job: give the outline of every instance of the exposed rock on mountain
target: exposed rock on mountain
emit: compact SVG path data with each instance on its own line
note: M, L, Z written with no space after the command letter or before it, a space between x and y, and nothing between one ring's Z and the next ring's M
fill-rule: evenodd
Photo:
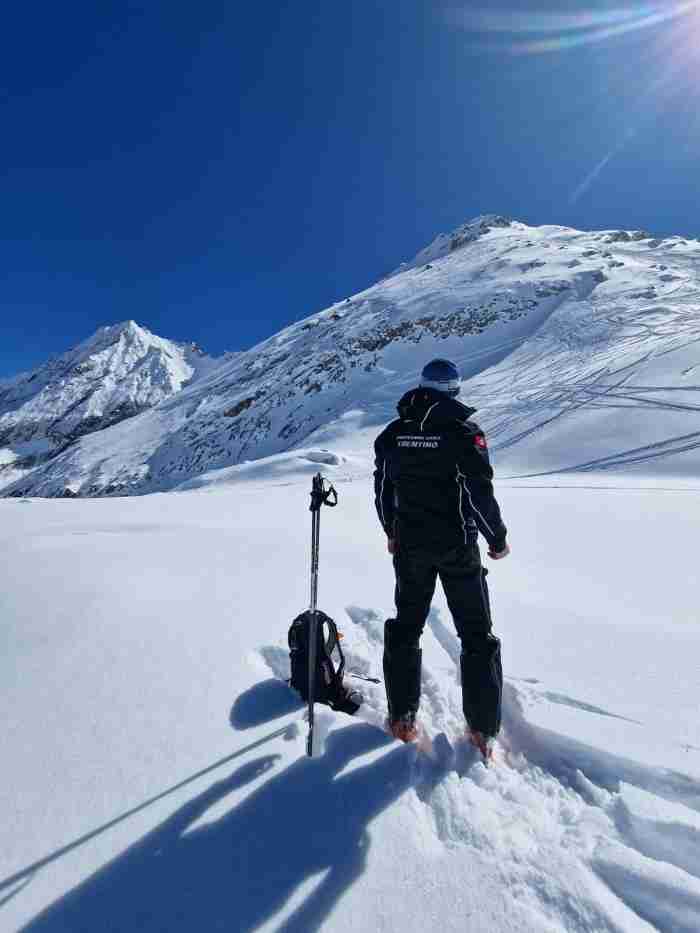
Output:
M498 466L516 472L635 468L652 458L669 470L690 473L699 469L700 409L692 374L700 363L699 243L679 238L652 238L644 232L608 231L589 233L553 226L535 228L497 216L488 215L441 236L408 263L375 286L291 326L248 351L227 356L192 378L192 357L181 357L180 379L166 380L162 401L147 394L146 411L75 442L4 489L4 495L85 496L143 493L173 488L203 473L307 445L326 448L331 444L370 465L372 433L393 416L396 397L416 383L423 364L435 355L451 357L462 367L463 393L488 431ZM75 425L72 411L62 418L61 438L73 440L85 417L108 418L120 408L87 406ZM38 436L55 437L53 423L37 400ZM151 377L144 382L151 390L163 384ZM143 396L131 391L122 402Z
M35 370L0 383L0 481L47 461L68 448L81 437L131 418L170 397L192 380L196 373L206 370L210 362L196 345L180 345L156 336L133 321L102 328L88 340Z

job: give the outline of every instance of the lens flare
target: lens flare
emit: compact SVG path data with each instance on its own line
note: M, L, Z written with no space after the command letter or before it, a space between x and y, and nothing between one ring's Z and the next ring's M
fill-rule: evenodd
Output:
M484 10L454 12L453 20L468 32L477 35L498 35L503 37L499 43L487 42L487 46L509 51L514 54L538 54L560 51L601 42L605 40L650 28L685 17L700 7L700 0L685 0L681 2L663 4L640 4L624 9L573 12L564 14L553 11L540 10L525 14L515 11L492 12ZM540 34L538 38L527 37Z
M622 97L628 102L621 111L616 139L609 141L598 160L571 192L569 200L574 204L590 191L611 162L617 158L665 114L682 108L690 146L700 137L700 107L696 107L700 73L700 0L671 0L665 3L631 3L623 8L613 0L608 7L591 9L591 0L580 0L579 9L563 12L551 1L551 9L542 8L525 13L520 9L493 11L484 6L478 10L453 10L448 20L465 32L468 45L475 52L499 53L514 56L537 56L574 53L577 49L599 45L627 36L649 36L642 53L635 48L630 55L622 54L608 62L610 88L625 88ZM604 81L605 60L600 59L596 81Z
M641 17L659 13L661 8L648 5L637 6L628 8L594 12L562 13L541 10L528 13L509 11L494 12L478 10L470 13L460 12L459 16L463 25L475 31L502 33L542 33L594 28L637 20Z

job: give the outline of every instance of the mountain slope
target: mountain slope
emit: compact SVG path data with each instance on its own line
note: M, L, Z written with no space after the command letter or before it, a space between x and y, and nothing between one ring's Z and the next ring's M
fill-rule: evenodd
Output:
M156 336L132 321L102 328L88 340L37 369L0 383L0 482L6 482L11 474L22 473L39 462L48 460L83 436L133 417L172 396L209 364L207 358L195 346L183 346Z
M150 492L172 488L207 472L304 446L331 445L341 456L358 457L368 469L371 434L393 416L395 399L416 382L424 362L437 354L455 359L462 368L464 398L477 407L502 469L522 473L643 466L655 458L670 472L696 472L700 463L695 439L700 437L700 409L693 372L699 364L700 244L678 238L656 239L642 232L607 231L588 234L562 227L533 228L501 217L483 217L436 241L413 260L373 287L288 328L249 351L241 353L139 417L85 439L4 491L9 495L101 495Z

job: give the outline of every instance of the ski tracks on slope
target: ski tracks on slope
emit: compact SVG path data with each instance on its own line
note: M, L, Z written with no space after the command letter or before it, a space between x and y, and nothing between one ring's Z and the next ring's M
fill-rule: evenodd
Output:
M432 636L445 657L445 663L424 664L421 718L425 731L416 748L409 751L412 790L403 802L413 810L418 826L430 825L436 844L447 857L463 862L467 873L471 858L490 865L524 931L565 931L625 933L696 933L700 925L700 783L683 774L649 766L592 747L529 722L524 711L533 701L563 703L595 715L615 715L562 695L545 692L535 682L507 681L504 696L504 724L493 766L487 769L462 737L464 729L458 673L459 641L435 608L429 616L426 640ZM383 646L384 616L372 609L349 606L343 644L349 670L367 676L377 675ZM387 715L384 686L362 683L365 701L357 717L382 729ZM288 658L286 650L270 645L259 652L276 677L288 677Z

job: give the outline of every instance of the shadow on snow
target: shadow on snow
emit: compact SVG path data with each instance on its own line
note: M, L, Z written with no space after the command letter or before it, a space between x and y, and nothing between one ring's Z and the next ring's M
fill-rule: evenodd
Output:
M411 786L406 747L394 748L372 763L338 776L354 758L388 745L389 738L368 725L352 725L329 735L325 756L313 760L301 759L248 795L219 820L187 832L216 803L274 767L277 756L264 756L248 763L183 806L167 820L24 927L27 933L92 933L96 930L125 931L223 931L251 932L275 915L304 881L325 871L323 878L280 928L277 933L309 933L318 929L344 891L363 873L370 845L368 824Z
M206 767L94 829L43 857L0 881L0 907L8 902L31 881L36 872L96 838L117 825L161 800L226 764L250 752L271 740L287 735L287 727L282 727L274 732L223 758ZM17 885L8 895L3 893Z
M261 725L275 719L303 709L305 705L289 686L286 682L275 677L256 684L238 696L232 708L230 715L230 723L236 730L243 730Z

